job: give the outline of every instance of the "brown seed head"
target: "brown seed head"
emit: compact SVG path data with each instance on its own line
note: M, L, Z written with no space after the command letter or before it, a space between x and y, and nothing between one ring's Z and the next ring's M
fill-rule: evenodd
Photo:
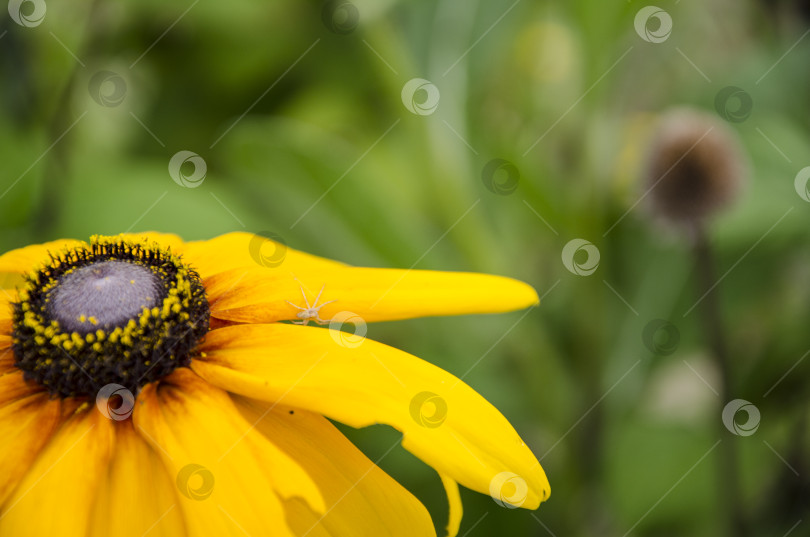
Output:
M647 152L647 160L644 172L645 190L648 194L654 215L671 223L693 229L700 226L734 200L748 173L747 157L735 133L713 116L688 109L676 109L662 116Z

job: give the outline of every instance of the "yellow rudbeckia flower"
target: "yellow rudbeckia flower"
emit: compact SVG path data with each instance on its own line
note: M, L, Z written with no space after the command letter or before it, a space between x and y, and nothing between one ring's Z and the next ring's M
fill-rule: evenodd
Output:
M15 250L0 256L0 273L12 274L19 284L0 293L0 518L0 534L20 536L150 535L187 536L230 535L277 536L436 535L430 516L421 503L352 445L326 418L359 427L383 422L403 432L402 445L438 471L451 502L449 534L457 533L462 511L457 483L492 496L502 504L534 509L549 496L549 485L541 465L505 418L475 391L449 373L404 352L363 338L359 328L366 322L426 316L509 311L534 305L538 298L530 286L507 278L477 274L359 268L299 252L249 233L230 233L211 240L185 243L175 235L148 233L93 238L89 244L65 239ZM340 319L356 326L355 334L335 329ZM313 322L333 324L328 330L307 324Z

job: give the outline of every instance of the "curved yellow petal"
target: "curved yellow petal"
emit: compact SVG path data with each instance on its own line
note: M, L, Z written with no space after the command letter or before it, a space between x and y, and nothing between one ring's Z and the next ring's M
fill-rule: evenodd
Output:
M0 407L0 468L0 512L4 504L51 435L60 421L61 417L60 400L50 400L47 394L36 394L15 401Z
M0 293L0 332L5 333L9 332L5 329L10 325L13 314L13 302L17 300L19 294L14 290L2 290Z
M58 535L62 537L85 537L88 533L90 508L96 497L98 485L105 475L108 463L114 451L115 435L113 422L104 417L94 406L89 406L75 414L57 430L6 502L0 514L0 535L28 535L35 536Z
M84 242L73 239L60 239L58 240L32 245L9 251L0 256L0 272L15 273L27 273L33 270L49 259L50 254L57 254L68 248L73 248L85 245Z
M297 498L283 501L286 521L296 536L306 535L306 537L337 537L328 531L319 521L322 516L314 512L301 500Z
M447 529L447 537L455 537L458 533L463 514L463 507L459 491L458 484L452 479L446 476L439 474L447 496L449 507L449 513Z
M187 242L184 248L184 259L205 279L218 273L237 268L256 268L263 274L284 273L306 269L315 270L326 270L345 266L342 263L295 250L275 240L248 232L233 232L208 240Z
M14 355L10 346L10 338L4 348L1 344L0 347L0 377L8 373L13 373L18 372L15 367L15 360ZM0 391L0 399L3 399L2 391Z
M310 475L315 476L326 503L325 515L316 514L302 502L294 500L285 503L288 522L297 535L341 537L347 535L366 535L400 537L436 536L430 516L424 506L409 492L366 457L326 419L310 412L281 405L274 405L235 396L234 400L245 418L303 468Z
M239 530L250 535L269 535L292 536L285 522L283 508L277 494L283 498L302 497L314 509L323 511L324 504L316 485L301 467L258 432L240 414L226 393L206 383L189 370L182 367L159 383L146 386L138 396L138 405L133 415L135 425L161 457L179 492L179 506L186 521L188 536L199 536L239 534Z
M12 272L0 271L0 290L10 290L23 285L25 281L23 273L19 272Z
M0 351L10 347L11 343L12 321L12 303L17 297L16 292L2 291L4 292L0 292Z
M0 407L31 395L44 391L44 388L34 382L29 382L25 381L22 371L13 366L13 360L10 365L8 359L12 353L9 348L5 351L0 351Z
M192 361L192 368L206 380L229 391L253 398L305 408L355 427L381 423L392 425L403 433L403 446L448 477L473 490L490 494L492 483L509 474L524 480L525 497L514 498L514 503L533 509L549 496L549 485L542 467L509 423L493 406L456 377L409 354L367 339L354 348L337 336L342 333L320 328L281 324L268 325L239 325L222 328L209 333L202 347L202 357Z
M89 535L113 535L117 537L174 537L186 535L185 524L178 505L179 501L174 479L169 474L161 459L133 427L132 419L116 423L117 438L115 452L109 465L109 472L100 480L94 506L85 506L92 511Z
M319 293L318 305L323 304L318 313L322 320L337 319L356 315L365 322L396 320L428 316L507 312L537 304L539 300L534 289L527 284L507 277L468 273L347 267L318 271L270 272L253 269L237 269L209 278L204 282L211 301L212 316L220 319L241 322L260 323L297 319L297 314L308 305L314 306Z

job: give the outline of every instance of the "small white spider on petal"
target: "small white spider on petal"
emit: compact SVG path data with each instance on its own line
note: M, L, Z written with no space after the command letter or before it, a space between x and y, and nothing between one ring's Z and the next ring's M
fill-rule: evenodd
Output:
M299 321L290 321L294 324L307 325L310 319L319 324L326 324L330 321L321 319L319 315L319 312L322 307L328 304L337 301L335 300L330 300L319 305L318 302L320 299L325 286L325 283L321 288L313 304L310 305L303 287L302 284L300 287L306 308L297 305L289 301L285 302L300 310L296 315Z

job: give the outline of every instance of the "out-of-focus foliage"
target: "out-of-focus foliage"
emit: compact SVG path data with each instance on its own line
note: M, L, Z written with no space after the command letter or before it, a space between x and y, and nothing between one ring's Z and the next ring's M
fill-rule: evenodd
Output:
M718 440L736 445L741 506L753 535L782 535L798 523L793 535L810 535L808 404L807 320L810 297L810 204L798 195L793 180L810 158L810 41L807 20L792 2L664 2L673 30L662 42L644 41L633 25L643 2L353 2L360 20L334 18L316 2L77 2L48 2L42 24L25 28L4 15L0 24L0 225L0 251L57 237L155 229L197 240L233 230L276 233L294 247L354 264L494 272L527 280L545 297L540 307L525 314L411 321L370 326L368 335L419 355L462 377L507 415L546 467L554 493L537 512L503 509L488 497L463 491L466 515L459 535L719 535L723 529ZM761 412L760 428L751 436L734 436L721 427L717 372L703 329L694 266L686 239L651 222L640 178L644 152L656 116L673 106L690 106L719 116L716 95L727 86L739 87L754 105L730 123L747 152L753 172L739 201L712 225L720 305L732 360L731 396L752 402ZM403 450L394 450L378 462L425 502L440 528L447 518L438 476ZM169 159L180 150L194 151L207 162L206 178L195 188L182 188L168 174ZM403 106L402 87L414 77L429 80L441 93L435 113L417 116ZM590 276L573 275L561 261L563 247L577 237L597 246L601 262ZM515 191L497 194L487 187L486 165L496 158L510 162L520 175ZM398 437L396 431L378 427L347 433L376 461ZM642 336L654 319L668 320L680 338L671 353L653 352ZM742 100L723 104L739 113Z

